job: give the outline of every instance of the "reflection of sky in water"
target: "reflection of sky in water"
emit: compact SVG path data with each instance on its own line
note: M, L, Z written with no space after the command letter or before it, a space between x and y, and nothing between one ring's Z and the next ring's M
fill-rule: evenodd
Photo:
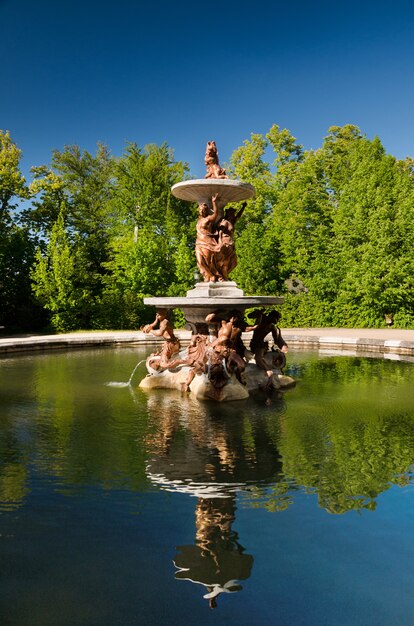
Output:
M414 422L413 373L412 364L347 357L318 359L315 354L289 353L288 368L299 381L296 388L268 403L259 395L246 401L221 405L198 402L174 392L155 391L148 396L140 390L105 387L109 380L127 380L144 351L124 348L0 359L0 547L4 571L6 622L42 624L49 623L135 623L137 614L175 623L208 623L211 614L201 596L219 608L213 612L215 623L274 623L276 610L281 623L309 624L332 623L410 623L413 610L412 531L413 512L412 467L414 455ZM64 607L61 613L50 608L54 602ZM138 366L137 379L144 375L144 367ZM32 597L38 598L34 613Z

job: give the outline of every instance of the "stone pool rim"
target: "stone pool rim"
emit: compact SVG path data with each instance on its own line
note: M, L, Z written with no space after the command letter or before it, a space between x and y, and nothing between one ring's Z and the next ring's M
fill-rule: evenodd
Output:
M291 348L319 350L325 352L331 350L340 351L346 354L376 353L378 357L389 354L414 356L414 330L385 328L380 329L302 328L282 328L283 337ZM151 346L159 344L159 340L140 331L85 331L73 333L65 333L53 335L30 334L0 338L0 355L38 351L129 345L136 346ZM176 334L183 343L189 342L191 335L190 331L178 330ZM247 332L244 337L247 343L252 335Z

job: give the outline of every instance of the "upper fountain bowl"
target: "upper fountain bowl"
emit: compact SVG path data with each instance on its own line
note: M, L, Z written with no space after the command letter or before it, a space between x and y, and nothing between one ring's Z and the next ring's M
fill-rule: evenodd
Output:
M196 179L180 182L172 186L171 190L173 195L178 198L184 200L210 204L212 196L219 193L220 205L223 206L229 202L237 202L255 197L255 189L251 184L235 180L209 178L211 179Z

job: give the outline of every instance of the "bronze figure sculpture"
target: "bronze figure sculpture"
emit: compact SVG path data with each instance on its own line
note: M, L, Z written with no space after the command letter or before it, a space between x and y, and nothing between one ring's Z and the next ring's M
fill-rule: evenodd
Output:
M208 141L207 143L205 157L205 164L207 167L207 173L205 177L206 178L227 179L226 171L219 165L218 154L216 145L215 141Z
M167 316L167 312L165 309L161 309L156 312L156 317L153 323L147 325L142 329L145 334L151 333L155 336L163 337L165 341L162 346L160 351L152 354L148 361L153 369L166 369L171 367L171 358L178 353L180 349L180 344L179 340L174 334L174 330Z
M220 358L224 361L223 368L226 375L234 373L238 381L245 386L244 372L246 367L246 363L243 357L240 353L241 350L240 345L241 340L242 324L238 312L232 312L229 317L222 318L219 313L211 313L205 318L208 324L214 323L218 324L217 337L212 343L211 346L215 353L216 361Z
M244 202L242 206L238 212L232 207L227 208L223 216L218 224L218 237L219 251L217 257L217 264L219 268L220 274L223 280L227 282L230 272L237 266L237 259L234 240L234 228L236 223L242 215L246 206Z
M251 328L254 332L250 345L250 349L254 356L256 364L259 368L265 371L269 379L269 385L273 385L273 371L269 369L269 365L265 358L269 350L269 342L264 340L268 334L272 335L274 346L272 353L272 365L282 370L286 361L285 354L289 349L281 334L280 330L276 324L280 320L281 316L279 312L274 310L267 314L263 311L259 310L254 312L257 323Z
M197 235L195 248L197 264L205 282L216 282L219 278L219 273L216 267L216 259L219 249L217 238L216 224L219 214L218 208L216 202L219 194L215 194L212 198L213 211L211 212L207 204L203 203L199 205L199 217L197 221L196 228Z
M246 387L249 376L255 376L261 389L268 391L280 388L279 374L283 374L283 368L286 362L285 354L288 349L279 329L276 325L281 315L274 310L269 313L258 309L253 312L256 322L253 326L248 326L241 312L237 310L222 312L218 310L206 316L205 322L210 330L210 335L194 334L188 347L180 352L180 344L168 319L165 310L158 311L154 322L144 327L143 331L165 339L160 351L151 354L147 359L147 368L150 375L167 373L171 376L180 376L176 387L187 393L195 377L201 374L210 385L209 397L214 399L219 397L233 375L242 387ZM254 331L250 346L251 353L246 350L242 338L242 332ZM270 352L267 338L269 333L274 343ZM253 370L262 371L261 378L253 374ZM292 379L281 376L286 379L284 384L291 384ZM249 363L254 355L254 361Z
M232 207L227 208L223 216L218 207L219 194L217 192L211 199L212 211L205 202L199 205L199 215L196 227L197 235L195 249L198 268L205 282L223 282L228 281L230 272L237 266L237 258L235 249L234 236L235 225L242 215L246 206L245 202L238 212Z
M190 386L196 374L200 374L205 372L207 360L206 353L208 337L199 334L193 335L187 350L187 356L185 362L190 368L186 379L182 385L182 391L189 391Z

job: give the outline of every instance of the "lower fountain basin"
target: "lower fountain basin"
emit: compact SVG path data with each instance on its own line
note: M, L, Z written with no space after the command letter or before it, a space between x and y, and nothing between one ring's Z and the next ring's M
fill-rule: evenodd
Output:
M187 322L195 333L209 334L205 320L206 316L211 313L217 312L225 316L235 310L244 313L245 309L260 308L283 304L285 298L277 296L244 296L243 291L237 287L235 282L228 281L219 283L197 283L194 289L188 291L186 297L151 297L143 299L145 304L154 306L158 309L168 309L178 308L182 310Z

